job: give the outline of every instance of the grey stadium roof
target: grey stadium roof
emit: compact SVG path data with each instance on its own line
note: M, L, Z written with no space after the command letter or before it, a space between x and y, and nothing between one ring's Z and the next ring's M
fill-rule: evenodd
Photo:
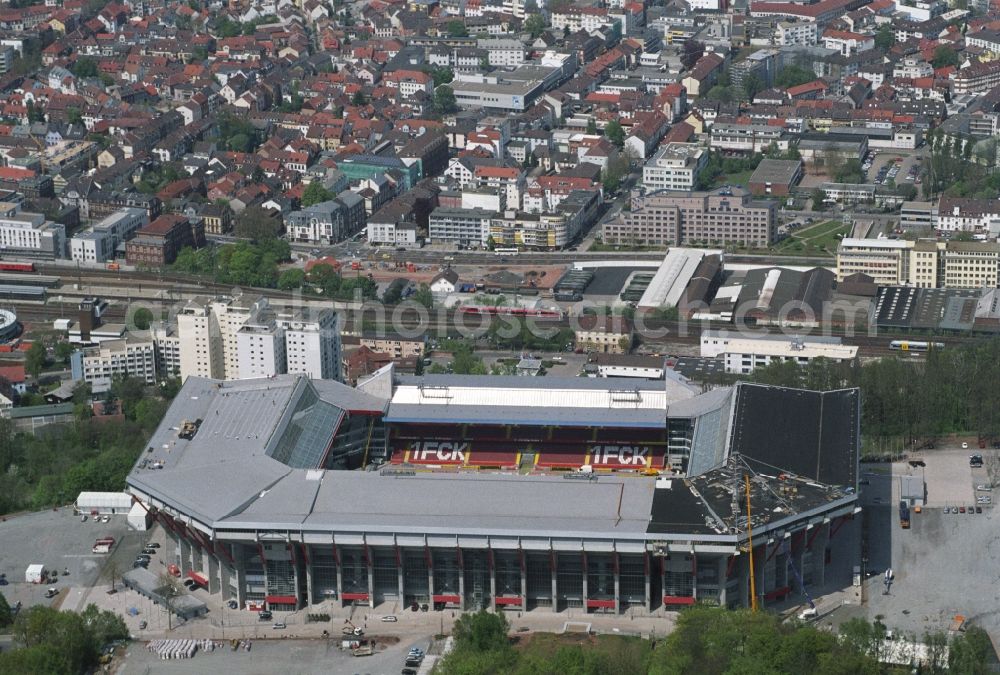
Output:
M669 404L672 417L694 416L699 476L693 479L674 479L669 490L660 489L654 477L630 475L602 475L590 478L477 472L401 474L395 468L378 472L293 468L269 456L268 451L285 432L290 412L314 389L324 402L341 410L385 411L389 401L331 381L311 381L299 376L280 376L271 379L225 382L189 377L127 480L130 490L149 506L192 519L209 531L221 530L252 538L260 531L300 533L304 540L350 543L351 537L487 537L560 541L605 540L640 542L667 537L731 539L730 525L707 517L712 510L697 492L735 459L727 456L727 443L764 468L773 461L793 461L809 481L829 471L839 486L855 475L856 454L838 459L829 454L856 448L849 412L856 401L849 394L833 393L843 404L812 409L809 402L820 403L814 392L801 393L770 388L766 392L724 388ZM761 415L761 408L792 395L801 413L823 418L823 439L799 427L789 447L777 452L769 447L781 443L780 430L772 419L755 424L744 419L730 422L746 404L731 404L735 395ZM599 395L615 384L580 378L485 378L454 376L427 382L503 387L505 383L519 392L545 388L544 380ZM793 509L774 516L769 522L783 522L799 513L845 506L852 498L849 491L832 488L813 499L802 499ZM180 438L185 422L202 421L192 439ZM520 410L495 408L491 420L516 417ZM663 382L639 385L642 390L662 393ZM658 412L660 424L666 426L666 408ZM797 456L822 452L814 461ZM747 432L760 436L747 446ZM841 426L829 440L826 429ZM734 427L743 432L727 441ZM570 407L579 416L588 411Z

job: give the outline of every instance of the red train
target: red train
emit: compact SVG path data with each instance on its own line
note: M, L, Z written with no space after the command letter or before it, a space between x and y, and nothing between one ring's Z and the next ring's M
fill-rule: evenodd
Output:
M35 272L35 267L34 263L26 263L4 262L0 261L0 271L7 272Z
M500 306L463 306L459 308L461 313L468 314L491 315L497 316L498 315L540 318L551 319L562 319L562 312L556 310L540 309L530 309L514 307Z

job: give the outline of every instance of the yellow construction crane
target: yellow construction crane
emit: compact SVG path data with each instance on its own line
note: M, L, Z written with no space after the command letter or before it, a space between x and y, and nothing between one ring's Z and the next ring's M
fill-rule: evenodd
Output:
M749 555L750 589L751 599L751 608L752 612L758 612L758 600L756 592L754 557L752 534L751 505L750 479L749 474L744 473L744 478L746 502Z

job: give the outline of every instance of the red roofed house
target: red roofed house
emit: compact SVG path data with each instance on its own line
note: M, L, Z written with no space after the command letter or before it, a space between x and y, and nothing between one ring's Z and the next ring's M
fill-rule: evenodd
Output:
M525 173L522 169L514 167L504 167L484 166L480 165L475 168L474 177L475 184L479 187L489 187L504 191L508 208L520 208L522 194L525 187Z

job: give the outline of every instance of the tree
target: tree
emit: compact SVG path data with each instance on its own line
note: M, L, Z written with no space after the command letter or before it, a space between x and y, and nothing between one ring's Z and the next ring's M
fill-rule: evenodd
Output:
M438 66L434 66L430 68L430 73L433 79L435 87L450 83L454 80L454 73L452 69L448 67Z
M697 40L689 39L684 42L680 56L682 67L686 70L691 70L704 53L705 45Z
M324 202L332 199L334 195L328 190L318 181L314 181L309 183L303 193L301 203L303 207L308 207L318 203Z
M82 124L83 120L82 115L79 109L75 107L68 107L66 112L67 114L67 122L71 124Z
M280 217L276 217L275 212L258 206L252 206L247 208L237 216L234 228L234 234L239 237L246 238L256 242L274 239L281 233L283 226Z
M457 107L456 99L452 88L446 85L442 85L434 90L433 102L434 108L439 114L445 114L454 111Z
M434 302L433 295L428 284L422 282L417 289L412 295L411 298L414 302L427 308L431 308Z
M60 341L54 345L54 354L57 359L64 364L68 364L70 357L75 350L75 348L69 343L65 341ZM144 310L147 312L150 310Z
M304 270L297 268L292 268L282 272L278 279L277 287L282 290L292 290L302 287L305 276Z
M25 355L25 369L32 377L37 379L46 364L47 358L47 351L44 344L40 341L36 340L31 345Z
M989 666L990 655L992 651L991 641L987 633L981 628L974 626L969 628L959 637L953 640L949 652L948 664L950 672L966 675L984 675L990 671Z
M367 100L362 90L357 90L352 97L351 102L352 105L358 107L366 105Z
M449 21L446 25L446 29L449 36L458 38L459 37L468 37L468 31L465 25L462 21L456 19Z
M764 83L756 73L750 72L744 80L743 85L744 94L746 99L752 101L755 95L763 89Z
M249 136L239 132L228 139L227 144L229 150L236 152L249 152L251 148L251 141Z
M887 23L882 25L876 33L874 40L876 48L882 51L887 51L895 44L896 40L895 32L890 23Z
M453 633L456 649L468 649L480 652L488 652L509 647L508 633L510 629L509 623L503 614L495 614L482 610L474 613L463 614L455 623Z
M0 628L4 628L12 623L13 617L12 611L4 595L0 592Z
M811 197L813 205L813 210L820 211L826 208L825 202L826 198L826 194L824 190L820 188L816 188L811 192Z
M959 63L959 57L957 52L951 46L942 44L935 48L931 63L934 68L941 68L949 66L957 66Z
M625 134L621 124L617 119L612 119L605 127L604 132L606 137L619 148L622 148L625 138Z
M587 135L597 135L598 131L597 124L593 117L588 118L587 125L585 130Z
M779 71L775 80L775 86L783 88L788 88L814 81L817 77L815 73L812 69L793 64L784 67Z
M732 102L734 98L732 90L730 87L717 84L714 86L707 92L706 97L708 100L726 103Z
M524 30L530 34L533 39L537 38L545 32L546 26L545 19L539 14L533 14L525 20L523 26Z
M73 74L79 78L83 78L98 77L98 69L96 61L86 57L84 57L77 60L70 69Z

